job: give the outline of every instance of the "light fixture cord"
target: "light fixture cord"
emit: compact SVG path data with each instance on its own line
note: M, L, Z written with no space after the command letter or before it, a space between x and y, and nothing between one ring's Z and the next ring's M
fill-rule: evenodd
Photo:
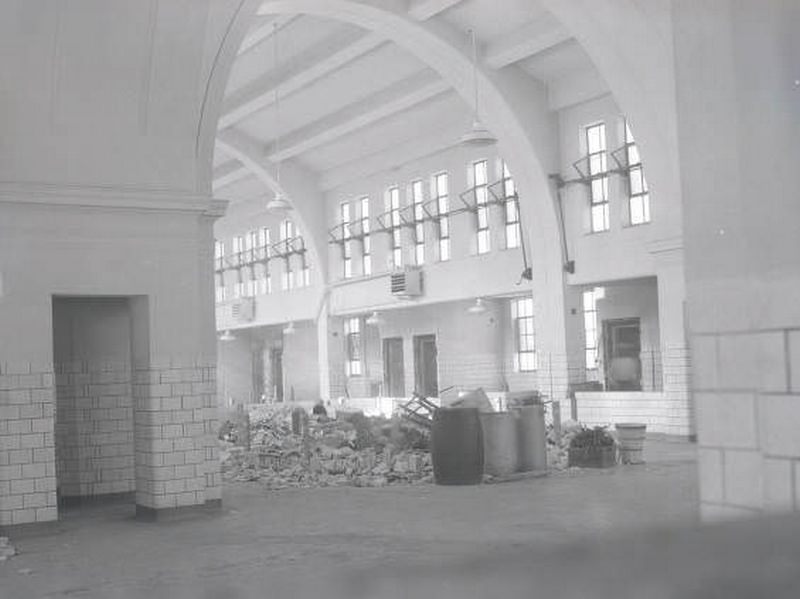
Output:
M279 90L280 84L277 78L274 90L275 118L276 135L275 140L275 153L278 157L276 165L276 181L280 191L281 185L281 161L279 156L280 150L280 99ZM276 79L278 76L279 56L278 23L274 21L273 26L273 50L274 68Z
M475 33L473 29L469 29L471 40L473 55L473 73L474 95L474 121L479 122L479 110L478 87L478 77L477 54L477 46Z

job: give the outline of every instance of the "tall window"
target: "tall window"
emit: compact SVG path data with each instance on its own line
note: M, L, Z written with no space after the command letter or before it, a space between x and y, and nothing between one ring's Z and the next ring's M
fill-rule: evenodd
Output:
M506 163L504 161L502 165L503 181L504 205L505 233L506 248L515 248L520 247L521 231L520 226L519 203L514 182Z
M301 267L297 283L297 287L306 287L310 286L310 266L306 257L308 255L304 252L300 254L301 262ZM305 249L305 243L304 238L298 230L295 240L295 242L297 249Z
M240 236L233 237L232 250L234 258L237 264L242 264L244 260L244 238ZM244 276L240 268L238 272L237 280L235 285L233 294L235 298L239 298L245 296L245 282L243 276Z
M472 164L472 171L476 204L477 230L477 254L483 254L489 252L491 248L491 240L489 222L488 189L488 170L487 161L479 161Z
M272 294L272 282L268 264L264 264L260 279L259 280L259 288L258 290L260 294Z
M255 260L258 247L259 247L259 230L252 230L247 233L245 244L246 256L246 261L250 262Z
M414 235L415 263L418 265L423 265L425 261L425 233L424 212L423 205L424 201L423 192L423 184L421 180L417 180L411 183L411 190L414 224Z
M259 258L264 261L262 266L257 285L257 293L262 294L268 294L272 293L272 287L269 263L268 261L271 256L271 235L269 227L261 227L259 231L258 248L259 246Z
M259 246L261 249L261 259L269 259L271 256L271 235L269 227L262 227L259 232Z
M361 324L359 318L348 318L345 322L344 328L346 347L346 375L353 376L361 375L362 371L362 351Z
M343 252L343 275L346 279L352 277L352 243L350 240L352 235L351 224L351 216L350 205L347 201L340 204L340 219L341 223L343 244L342 248Z
M400 211L400 192L398 187L394 186L388 190L388 202L390 214L392 245L392 264L394 268L401 268L403 263L402 256L402 235Z
M225 248L224 243L220 240L215 240L214 249L215 269L220 271L220 273L217 277L215 290L216 302L222 302L226 300L227 296L227 292L222 271L224 264L224 260Z
M605 123L599 123L586 128L586 136L588 155L588 168L590 180L591 214L591 232L605 231L610 229L606 139Z
M294 224L291 220L285 219L280 226L280 240L283 246L283 251L288 251L288 241L295 237L295 231ZM294 288L294 274L290 259L287 257L284 261L284 270L282 274L281 286L283 290L289 290Z
M525 372L534 371L537 367L537 359L535 345L533 302L531 297L511 300L511 314L514 331L515 347L513 368L517 372Z
M362 274L366 276L372 274L372 264L371 247L369 201L369 197L363 197L360 201L361 233L362 233Z
M585 368L592 371L598 367L599 351L598 319L597 314L597 300L602 299L605 295L605 291L603 287L597 287L583 292L583 309L585 341Z
M220 270L224 267L225 247L224 242L220 240L215 240L214 245L214 249L215 269Z
M255 260L259 239L259 234L258 230L251 230L246 234L245 241L245 247L244 258L245 262L251 263ZM258 290L258 283L255 277L255 270L251 267L245 269L245 284L244 295L247 297L254 297Z
M447 173L441 173L433 176L433 194L436 201L438 220L438 235L439 257L439 261L446 261L450 259L450 223L448 214L449 210L448 183L448 177Z
M625 142L628 166L629 198L629 221L632 226L650 222L650 210L649 191L644 175L639 151L631 132L628 122L625 121Z

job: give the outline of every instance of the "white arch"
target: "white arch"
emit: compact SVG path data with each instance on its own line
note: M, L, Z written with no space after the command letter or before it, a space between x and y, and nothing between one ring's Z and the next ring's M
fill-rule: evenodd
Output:
M326 227L324 211L319 209L323 204L323 199L315 176L307 171L290 162L282 164L281 179L280 185L265 162L259 148L248 139L231 131L224 131L217 138L217 143L226 153L237 160L257 177L263 184L274 192L288 198L294 209L292 216L303 232L307 247L311 254L312 263L323 281L327 281L327 256L325 251Z
M547 316L539 324L542 342L552 354L566 355L562 258L560 232L547 175L556 166L555 135L548 113L545 89L529 77L510 69L500 72L479 68L478 73L482 118L500 140L500 147L515 175L515 181L525 202L523 216L530 239L536 298L540 312ZM407 3L397 0L388 0L373 4L351 0L267 0L260 5L259 13L300 13L349 22L379 34L399 45L440 74L467 102L471 102L473 69L466 35L438 22L419 23L407 14Z

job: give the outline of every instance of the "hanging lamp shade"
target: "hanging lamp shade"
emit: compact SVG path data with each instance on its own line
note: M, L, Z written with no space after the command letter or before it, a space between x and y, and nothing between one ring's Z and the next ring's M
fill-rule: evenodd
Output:
M471 129L466 132L461 138L460 141L461 145L469 147L486 147L494 144L498 141L492 134L478 119L473 121Z
M477 64L477 45L474 30L469 31L470 36L473 56L472 67L473 65L473 119L471 127L460 139L460 144L467 147L486 147L494 144L498 141L487 128L482 123L479 117L478 69Z
M227 329L217 338L221 341L222 341L226 342L235 340L236 338L229 329Z
M293 208L291 204L282 194L278 193L268 202L266 207L269 212L280 214L285 214L291 211Z
M365 321L367 325L374 326L380 326L384 321L383 319L377 311L373 311L373 312Z
M283 334L286 335L291 335L295 334L296 330L295 326L293 321L288 324L288 326L283 329Z
M482 298L476 298L475 303L466 309L468 314L477 315L485 313L488 310Z

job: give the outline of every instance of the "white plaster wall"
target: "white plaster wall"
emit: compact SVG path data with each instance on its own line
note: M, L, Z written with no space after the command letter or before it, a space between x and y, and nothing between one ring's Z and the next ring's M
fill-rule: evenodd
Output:
M210 288L206 288L203 277L212 268L205 237L206 229L210 233L210 221L196 214L163 213L38 205L0 204L0 232L2 247L0 254L0 272L3 278L3 295L0 307L0 354L3 360L52 365L52 328L51 295L145 295L150 297L149 341L152 360L214 358L213 331L205 329L214 306Z
M628 219L628 204L627 181L622 175L611 174L609 178L610 231L591 233L589 189L581 184L570 185L562 190L565 221L570 257L576 264L575 273L566 277L570 284L579 284L652 275L656 273L656 264L650 252L650 244L659 240L681 236L680 224L669 216L679 198L651 192L650 200L652 221L646 225L630 226ZM575 179L578 175L572 164L586 155L585 127L599 122L606 123L606 132L609 168L616 168L610 152L624 145L624 115L611 96L607 95L559 111L560 171L564 179ZM648 159L643 157L645 177L648 177ZM638 132L633 128L634 138Z

